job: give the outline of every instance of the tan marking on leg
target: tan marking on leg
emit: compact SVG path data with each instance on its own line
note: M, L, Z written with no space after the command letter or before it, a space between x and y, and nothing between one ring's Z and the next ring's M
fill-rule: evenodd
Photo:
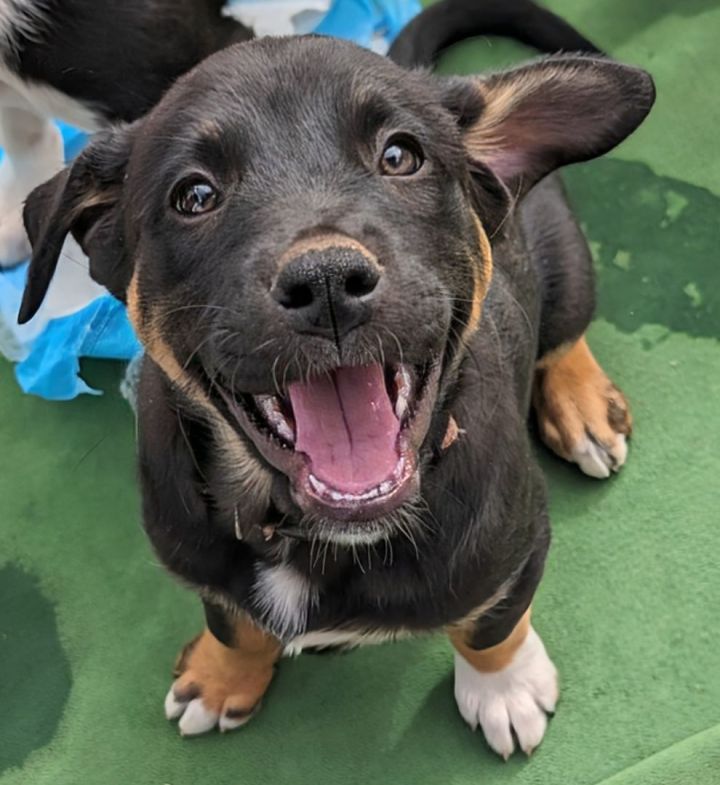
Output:
M239 616L235 625L233 645L229 647L221 643L206 629L194 643L182 650L178 664L185 669L172 687L178 702L199 697L207 710L222 716L242 716L251 713L260 702L272 679L275 665L281 654L282 647L279 641L256 626L246 615Z
M359 252L372 264L380 270L381 266L376 256L363 244L351 237L340 233L318 233L293 242L289 248L284 252L278 261L279 270L292 260L309 252L327 250L333 248L349 248Z
M503 670L509 665L517 651L525 640L529 632L531 611L528 609L507 638L500 643L487 649L477 650L470 647L467 642L471 634L472 626L456 626L449 628L448 635L454 647L473 668L480 672L491 673Z
M512 577L504 582L496 592L484 602L472 610L462 618L455 621L447 626L447 632L457 631L462 634L476 624L479 619L490 611L507 598L516 582L516 577Z
M593 356L585 338L581 337L578 341L558 348L538 360L533 399L542 438L549 447L563 458L579 463L587 473L593 474L592 465L597 464L598 473L593 476L607 476L611 470L617 471L625 460L626 450L625 440L632 432L632 420L626 399L620 390L611 382ZM590 470L584 465L584 461L590 461Z

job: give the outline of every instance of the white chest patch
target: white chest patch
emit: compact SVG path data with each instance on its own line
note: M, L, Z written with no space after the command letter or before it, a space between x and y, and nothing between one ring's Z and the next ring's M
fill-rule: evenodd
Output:
M373 644L379 644L390 641L413 637L412 631L399 628L397 629L359 629L319 630L300 635L292 639L286 646L283 652L285 656L298 656L304 649L353 648Z
M259 566L253 592L253 598L261 623L283 641L302 634L307 626L309 609L318 602L317 589L302 575L292 567L283 564L270 567Z

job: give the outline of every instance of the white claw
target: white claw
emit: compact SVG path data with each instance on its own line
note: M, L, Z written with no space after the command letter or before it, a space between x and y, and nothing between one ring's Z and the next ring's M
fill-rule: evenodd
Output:
M228 732L234 730L247 724L252 717L252 712L246 716L234 718L223 715L220 717L219 724L219 730L222 732Z
M177 720L183 713L187 705L187 702L178 701L175 696L173 688L171 687L164 701L164 709L165 715L168 720Z
M184 736L189 736L203 734L213 729L218 724L218 714L206 708L201 698L196 698L188 704L179 722L179 727L180 733Z

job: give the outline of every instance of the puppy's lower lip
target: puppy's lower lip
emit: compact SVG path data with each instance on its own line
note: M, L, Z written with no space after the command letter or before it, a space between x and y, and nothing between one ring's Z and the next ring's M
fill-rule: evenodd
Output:
M321 501L335 505L358 505L373 501L377 501L387 497L394 491L407 479L406 472L406 466L408 462L405 455L401 454L392 475L380 483L358 492L350 492L336 489L319 479L310 471L306 477L310 492Z

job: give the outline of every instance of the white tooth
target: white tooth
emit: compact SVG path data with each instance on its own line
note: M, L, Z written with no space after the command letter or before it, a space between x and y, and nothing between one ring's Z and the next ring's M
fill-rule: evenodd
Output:
M295 441L295 434L293 430L285 416L278 412L276 416L271 421L275 429L280 436L293 445Z
M347 500L347 495L342 494L336 491L330 491L330 497L335 501L340 501Z
M408 411L408 402L411 394L412 386L412 379L406 367L401 364L396 372L394 379L396 394L395 415L401 421Z
M316 493L321 494L325 493L329 490L326 485L312 474L310 474L308 479L311 486Z
M289 423L280 406L280 404L276 396L268 395L257 395L255 399L256 404L276 433L284 439L292 444L295 442L295 435L293 427Z
M391 481L384 481L379 487L380 493L384 495L388 493L391 489L392 485Z
M395 414L398 420L402 420L407 412L407 397L403 393L399 392L397 400L395 406Z

